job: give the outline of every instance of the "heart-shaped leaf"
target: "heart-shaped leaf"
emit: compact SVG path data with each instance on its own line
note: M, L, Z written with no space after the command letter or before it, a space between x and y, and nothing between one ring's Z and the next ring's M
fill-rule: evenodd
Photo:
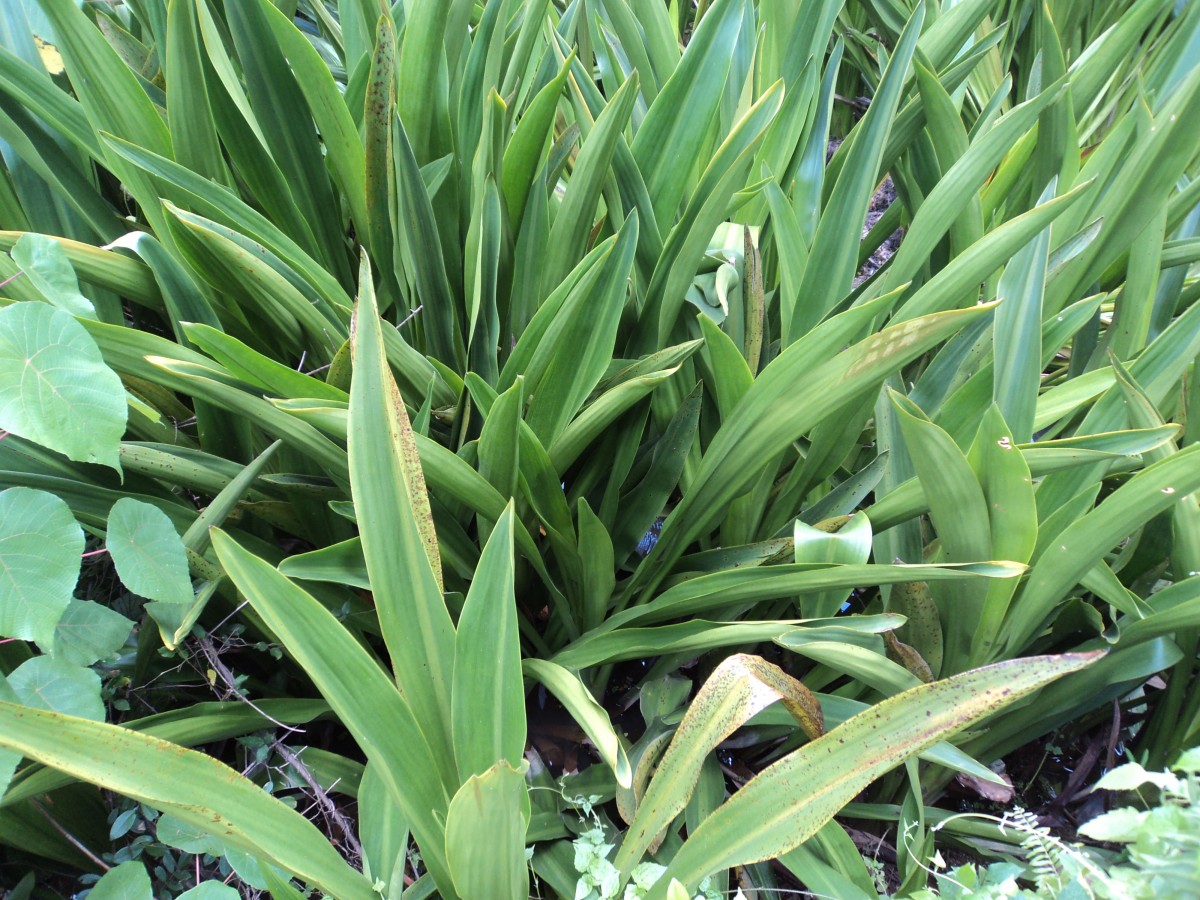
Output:
M124 432L127 416L126 394L120 378L106 365L96 344L86 330L70 314L40 302L20 302L0 310L0 427L79 461L101 463L119 470L118 444Z
M100 677L95 671L51 656L36 656L19 665L8 677L8 682L20 703L25 706L97 721L104 721L105 710L101 695Z
M79 666L89 666L96 662L111 657L123 646L133 627L133 622L114 610L95 602L81 600L73 598L55 628L53 653L59 658Z
M186 554L181 538L167 515L155 506L126 496L116 502L109 514L106 544L120 579L130 591L152 600L169 603L186 603L194 599Z
M80 558L84 548L84 536L66 503L51 493L15 486L0 493L0 636L37 641L45 650L53 647L56 626L68 606L79 574Z

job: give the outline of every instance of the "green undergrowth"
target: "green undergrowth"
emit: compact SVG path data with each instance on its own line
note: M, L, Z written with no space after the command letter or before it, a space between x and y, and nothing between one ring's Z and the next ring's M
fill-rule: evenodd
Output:
M939 852L985 860L995 834L953 816L956 784L1007 790L996 763L1053 733L1080 742L1112 727L1152 772L1200 740L1200 388L1195 361L1200 349L1200 4L1160 0L132 0L11 0L0 10L0 879L45 896L95 882L92 898L253 894L371 899L576 897L582 858L594 892L652 898L800 890L851 899L880 893L853 837L905 836L892 878L900 895L926 889Z

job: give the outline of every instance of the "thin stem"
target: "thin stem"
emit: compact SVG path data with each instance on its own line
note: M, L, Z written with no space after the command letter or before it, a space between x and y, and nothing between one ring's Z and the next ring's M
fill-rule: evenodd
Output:
M112 868L89 849L54 819L38 800L33 800L32 804L38 811L51 825L57 831L91 861L106 872Z

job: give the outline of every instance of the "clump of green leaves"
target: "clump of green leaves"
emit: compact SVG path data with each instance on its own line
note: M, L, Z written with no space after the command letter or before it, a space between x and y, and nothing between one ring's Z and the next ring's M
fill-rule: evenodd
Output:
M1148 792L1141 808L1130 806L1111 811L1080 827L1080 834L1094 840L1122 844L1125 863L1110 868L1108 875L1116 897L1123 896L1140 900L1167 897L1200 896L1200 748L1183 753L1168 772L1149 772L1136 763L1126 764L1105 775L1096 785L1098 790Z
M640 863L632 871L622 893L618 893L621 887L621 874L608 857L616 845L607 842L604 828L596 826L581 833L572 843L575 850L574 865L580 876L574 900L615 900L618 896L623 900L642 900L667 871L665 866L651 862ZM682 895L690 900L721 900L722 895L711 886L711 879L705 878L700 883L693 898L684 890Z
M1183 137L1200 114L1200 7L1161 0L1045 4L1031 0L816 2L585 0L143 0L120 4L0 3L0 443L0 496L13 577L0 590L0 773L16 769L0 817L29 815L43 794L74 791L57 809L83 810L88 781L203 828L219 821L222 845L348 900L400 894L411 877L446 897L526 897L530 876L571 897L575 832L570 803L548 791L536 720L552 706L577 727L569 790L604 806L619 892L666 867L646 892L653 900L738 878L771 889L771 857L837 895L872 883L835 816L864 790L932 853L922 807L956 771L994 780L987 762L1172 670L1169 691L1144 740L1163 753L1196 732L1200 466L1197 146ZM150 684L168 674L159 650L197 641L231 621L282 659L245 655L220 681L235 699L100 723L97 708L34 708L39 671L60 666L55 631L71 613L82 528L106 540L124 586L142 596L130 680ZM312 822L201 748L264 726L304 723L321 714L337 720L337 771L358 776L362 872ZM885 178L897 197L864 239L862 225ZM904 241L880 269L857 270L899 228ZM735 754L748 776L732 790L716 754ZM49 837L35 852L79 863L68 842Z
M1157 898L1198 896L1200 889L1200 752L1197 748L1183 753L1170 771L1150 772L1136 762L1126 763L1101 777L1094 789L1125 793L1150 791L1140 807L1126 806L1100 815L1081 826L1077 834L1098 842L1122 844L1120 856L1098 855L1092 848L1058 839L1030 813L1019 808L995 821L1000 834L1012 829L1018 836L1025 864L1005 861L982 867L970 863L934 873L937 888L926 888L904 895L914 900L960 900L967 897L989 900L1012 897L1051 898L1055 900L1153 900Z

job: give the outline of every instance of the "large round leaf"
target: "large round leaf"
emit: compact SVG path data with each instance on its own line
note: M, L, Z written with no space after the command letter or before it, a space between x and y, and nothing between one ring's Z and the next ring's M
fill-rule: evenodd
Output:
M120 579L130 591L149 599L169 603L186 603L192 601L193 594L185 548L179 535L167 515L155 506L126 496L115 503L109 513L106 544Z
M69 605L78 576L84 544L83 533L65 502L50 493L15 486L0 493L0 636L36 641L46 650L53 646L56 625Z
M36 656L19 665L8 677L9 684L21 705L96 721L104 721L105 710L101 695L101 679L94 670L50 656Z
M71 460L101 463L119 469L118 444L124 432L127 416L125 392L120 379L104 362L96 342L70 314L40 302L20 302L0 310L0 427L68 456Z

